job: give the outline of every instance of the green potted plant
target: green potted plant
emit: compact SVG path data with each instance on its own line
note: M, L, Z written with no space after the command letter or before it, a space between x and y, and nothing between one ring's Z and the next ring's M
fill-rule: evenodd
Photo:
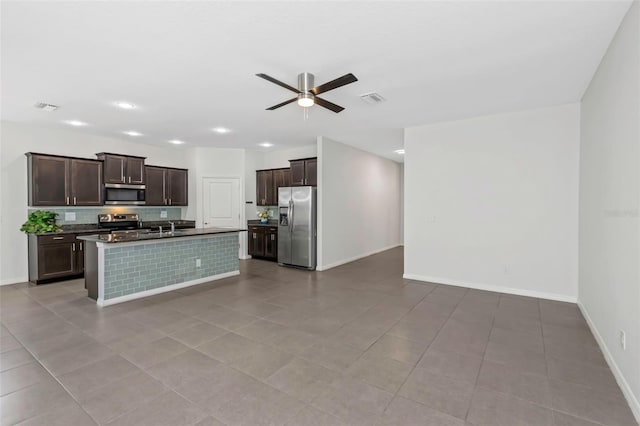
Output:
M40 210L36 210L31 212L28 217L28 220L21 226L20 231L30 234L35 234L53 232L57 232L62 229L56 224L56 220L58 213Z

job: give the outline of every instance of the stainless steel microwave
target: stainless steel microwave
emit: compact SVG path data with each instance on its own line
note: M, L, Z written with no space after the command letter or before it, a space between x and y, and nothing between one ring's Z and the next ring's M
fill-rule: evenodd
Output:
M104 187L105 194L104 195L105 205L145 205L145 195L146 185L118 184L105 184Z

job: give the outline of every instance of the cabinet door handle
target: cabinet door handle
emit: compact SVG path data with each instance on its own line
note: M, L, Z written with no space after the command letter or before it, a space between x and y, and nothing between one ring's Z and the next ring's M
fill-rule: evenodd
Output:
M70 198L68 197L66 197L66 204L69 205L70 203Z
M256 234L254 231L253 235L253 239L256 239Z
M76 245L74 242L72 245L72 251L75 252L76 250Z
M53 237L53 240L62 240L65 238L61 236L59 237Z
M169 205L172 205L172 200L173 199L169 198Z
M73 204L76 205L77 205L77 200L75 196L73 198Z
M275 240L275 236L273 233L271 236L271 240L274 241Z
M124 160L121 160L121 181L124 182L125 182L124 171Z
M83 243L79 243L79 250L82 251L83 249Z

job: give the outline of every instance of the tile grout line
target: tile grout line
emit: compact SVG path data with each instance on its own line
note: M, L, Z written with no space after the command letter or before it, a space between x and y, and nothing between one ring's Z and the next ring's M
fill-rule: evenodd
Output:
M394 394L391 401L387 405L382 413L384 414L393 400L398 397L403 397L398 395L403 386L405 385L409 378L418 367L419 362L421 361L425 354L440 334L446 323L451 317L464 297L468 292L467 288L464 294L458 301L454 306L447 318L443 323L438 330L436 334L425 348L420 357L409 373L406 377L402 384L398 388ZM440 287L445 288L440 285L436 285L421 301L438 288ZM418 401L415 401L409 398L410 400L415 402L423 406L427 407L436 411L441 412ZM449 415L451 414L445 413L443 413Z
M82 405L73 395L69 390L41 361L29 348L23 345L21 340L19 339L5 326L14 339L16 339L21 345L41 366L51 377L56 382L60 385L71 399L79 406L82 411L98 425L99 423L86 411ZM59 316L58 314L52 311L46 306L42 305L37 299L33 299L27 292L25 292L28 297L32 299L39 304L45 309L53 313L54 315ZM44 412L23 420L21 422L38 417L45 414L52 410L48 410ZM38 384L34 384L30 386L22 389L25 389ZM65 318L60 317L66 322L68 322ZM72 326L77 328L75 325L70 323ZM84 333L81 329L80 331Z

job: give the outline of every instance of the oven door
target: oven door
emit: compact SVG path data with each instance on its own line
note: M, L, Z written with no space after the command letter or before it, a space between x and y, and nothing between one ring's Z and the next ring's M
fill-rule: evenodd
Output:
M105 205L145 205L145 185L135 185L113 184L105 184L105 198Z

